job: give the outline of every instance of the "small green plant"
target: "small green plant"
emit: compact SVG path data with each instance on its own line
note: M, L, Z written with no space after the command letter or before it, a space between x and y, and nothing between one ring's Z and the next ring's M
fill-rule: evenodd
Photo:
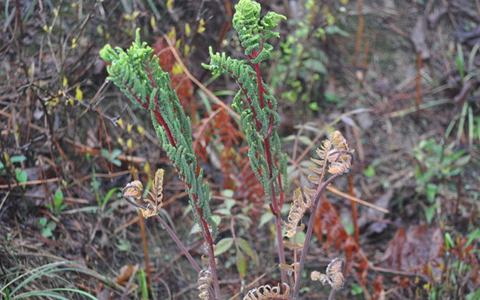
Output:
M121 162L122 161L118 160L118 156L123 152L119 149L114 149L113 151L109 152L108 149L102 149L101 152L102 156L109 162L117 166L121 166Z
M41 217L37 222L37 223L41 228L41 235L47 238L52 238L53 236L53 231L56 229L57 225L53 220L49 220L45 217Z
M437 200L437 196L442 190L447 189L455 191L456 187L453 183L453 178L462 174L465 166L470 161L470 155L466 155L464 151L460 150L455 152L453 143L446 146L438 144L433 138L425 141L421 141L419 145L414 150L415 157L419 163L416 169L415 175L417 182L417 193L426 197L428 203L425 209L426 222L430 223L440 205Z
M7 164L11 164L18 163L25 161L27 159L25 156L21 155L9 157L5 153L4 157L7 163ZM4 163L0 160L0 176L2 176L6 175L6 172Z
M301 274L306 262L308 245L311 239L317 205L324 190L334 179L348 171L352 160L352 152L341 134L336 130L317 152L321 158L314 160L320 167L311 169L319 176L310 179L318 188L314 190L305 188L305 195L311 205L297 206L304 200L293 203L293 215L289 216L289 231L295 238L303 226L297 227L299 210L303 210L302 215L310 208L311 214L304 247L294 243L295 250L302 248L301 260L289 269L285 259L282 210L286 196L287 177L286 172L287 157L281 152L281 145L277 130L281 121L277 112L277 102L272 92L262 79L261 64L271 57L273 46L266 40L280 35L272 30L285 16L270 12L260 19L261 5L251 0L241 0L236 6L233 23L248 61L233 59L224 54L214 53L210 48L211 60L209 65L202 65L214 74L228 74L235 80L240 89L234 99L232 106L241 117L241 124L249 146L248 155L252 169L263 186L270 210L275 220L276 242L282 282L276 286L264 285L248 292L244 299L289 299L290 289L288 283L287 272L295 275L293 299L299 299ZM108 79L120 88L132 102L149 112L157 137L183 183L188 194L190 207L207 249L207 255L201 259L208 265L203 269L195 261L167 223L158 215L163 204L163 169L158 169L151 185L152 192L145 193L141 182L136 180L126 185L122 195L132 205L140 209L144 218L152 217L162 224L198 273L199 298L204 299L222 299L221 295L215 256L235 248L237 269L241 276L245 276L248 258L255 259L256 254L245 239L236 236L232 229L233 238L225 238L214 244L218 229L211 208L209 187L206 183L192 147L192 129L190 120L186 115L176 93L172 88L169 74L161 69L158 58L146 43L141 43L138 29L135 41L127 51L107 45L100 52L101 57L110 64L107 68L109 75ZM327 269L326 280L336 291L343 286L343 260L341 264L335 263ZM231 205L219 212L227 216L230 212ZM326 180L326 173L333 175Z
M15 168L15 176L17 181L21 184L27 182L28 178L28 175L26 171L20 168ZM25 187L25 185L21 185L24 187Z
M327 39L335 35L348 36L348 33L343 30L339 27L339 21L334 16L340 14L332 4L323 3L321 6L316 0L309 0L298 4L305 5L302 9L306 13L298 17L298 20L292 20L291 26L296 29L280 43L280 49L273 54L274 59L279 61L274 66L276 71L272 73L271 84L272 88L279 92L282 98L294 103L299 103L295 107L301 107L301 102L311 110L317 111L321 109L319 104L322 100L328 103L339 103L343 101L335 95L327 92L323 93L318 91L323 91L329 75L327 67L328 61L328 55L323 49L322 45Z
M448 232L444 234L444 243L441 248L442 252L441 260L437 260L430 263L426 266L424 272L431 279L422 287L428 292L429 298L433 300L442 299L478 299L476 298L469 298L479 294L479 289L473 291L464 298L468 289L465 285L458 284L467 280L473 272L478 272L479 263L476 257L478 253L476 247L480 234L480 230L476 229L469 234L469 237L454 237Z
M475 140L480 140L480 116L475 113L475 107L469 99L476 89L474 87L479 84L479 77L480 73L473 63L480 47L480 43L475 45L470 52L467 64L465 61L463 49L461 44L457 44L457 55L455 58L460 79L459 79L458 84L460 91L453 99L455 103L463 105L461 111L455 115L446 130L445 137L448 137L454 129L455 125L457 125L456 141L457 145L460 145L462 139L467 139L469 149L472 150Z

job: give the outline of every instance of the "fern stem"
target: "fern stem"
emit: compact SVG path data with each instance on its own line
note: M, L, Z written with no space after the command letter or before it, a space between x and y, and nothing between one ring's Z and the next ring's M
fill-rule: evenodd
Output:
M132 88L125 82L122 81L122 83L126 88L130 94L138 103L140 105L145 109L148 109L148 105L142 102L138 97L135 92L133 92Z
M312 236L313 229L315 222L315 218L317 211L319 201L321 196L325 190L328 185L332 182L338 177L343 174L336 174L331 177L322 184L320 184L317 190L311 209L311 214L309 220L307 231L300 259L299 265L297 271L297 279L295 283L294 288L293 296L296 300L299 295L300 284L301 280L301 275L303 271L305 264L309 246Z
M196 194L192 194L192 199L196 210L198 214L201 225L202 234L206 243L209 260L209 268L211 273L213 284L214 292L213 299L220 299L220 289L217 270L216 269L216 264L214 252L214 243L208 224L203 215L203 213L198 203L198 197ZM191 189L191 183L187 182L185 176L180 173L178 168L176 168L180 178L184 183L188 189Z
M260 66L258 63L254 65L254 68L256 73L258 90L260 106L262 109L264 106L264 100L263 96L265 92L265 90L262 83L262 79L260 70Z
M235 81L242 91L247 100L247 102L252 111L256 126L258 131L261 129L260 123L257 117L257 113L254 106L253 107L252 99L249 97L248 92L244 87L244 86L240 81L238 77L231 70L227 70L227 71L232 77Z
M157 122L164 128L168 138L171 145L176 148L176 144L171 132L167 124L162 116L158 110L155 110L154 112Z
M275 218L276 229L277 247L278 256L280 264L286 264L285 254L283 241L282 228L281 209L284 201L278 201L273 180L273 167L275 156L272 157L272 149L270 143L270 136L273 129L273 124L274 122L272 113L269 117L269 128L266 135L263 140L264 142L265 155L268 166L268 176L271 187L271 202L270 206ZM266 91L264 87L260 69L260 64L256 63L254 66L257 79L257 83L260 107L263 109L265 107L264 98ZM283 283L287 283L286 271L282 268L280 268L281 274L281 279ZM281 182L280 174L278 179L280 194L284 193ZM254 115L257 125L257 130L259 130L258 125L260 122ZM269 99L268 101L268 105L271 110L273 107ZM259 52L263 51L263 42L262 45Z
M185 256L193 266L197 273L201 271L200 267L195 260L191 255L188 250L179 239L178 237L168 224L158 215L155 215L155 220L161 224L183 253Z

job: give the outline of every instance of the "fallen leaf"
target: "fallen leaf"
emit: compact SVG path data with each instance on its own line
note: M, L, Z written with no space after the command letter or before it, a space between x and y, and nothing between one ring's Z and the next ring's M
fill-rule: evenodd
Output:
M413 271L421 269L428 263L436 259L439 263L439 255L443 242L443 238L441 230L439 227L432 227L415 225L408 228L406 232L401 227L397 232L395 236L389 243L382 260L382 266L388 268L403 271ZM432 267L432 270L435 276L441 275L441 270L437 267Z

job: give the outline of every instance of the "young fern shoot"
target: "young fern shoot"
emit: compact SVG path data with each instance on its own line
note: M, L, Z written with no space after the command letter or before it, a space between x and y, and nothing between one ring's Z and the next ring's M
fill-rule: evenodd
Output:
M295 273L295 283L293 291L293 297L298 298L299 294L301 274L305 265L308 248L312 235L317 208L321 195L332 181L343 174L348 172L353 161L353 155L354 151L350 150L346 141L342 134L338 131L335 131L330 134L329 139L325 140L320 148L316 152L319 157L318 159L310 159L319 166L309 167L313 174L308 177L309 181L317 187L314 189L303 187L303 196L300 187L294 193L294 201L290 209L285 236L291 238L295 238L298 233L304 230L305 225L300 223L306 211L310 210L311 214L309 220L305 241L302 245L293 245L292 249L296 251L301 249L300 262L295 262L291 265L281 265L281 267L286 269ZM340 289L343 285L343 280L340 280L340 276L338 272L332 272L338 269L338 264L334 264L329 268L333 271L329 273L327 267L327 274L333 275L329 277L313 277L318 280L328 279L330 284L336 289ZM331 176L326 180L327 175ZM343 279L343 274L340 273Z
M214 242L217 232L217 226L212 217L209 202L210 198L209 185L204 183L203 172L199 167L192 145L191 121L185 113L176 93L172 88L169 74L163 71L159 64L159 59L154 53L153 49L140 41L139 29L137 32L136 40L126 52L118 47L114 49L108 44L100 52L100 56L111 65L106 68L110 76L106 79L111 81L121 89L133 103L149 111L158 138L184 184L188 194L194 217L200 228L205 241L210 259L209 270L211 274L214 290L213 299L219 298L219 287L214 257ZM158 214L158 203L149 203L142 213L145 216L152 216ZM154 191L157 195L160 191Z
M214 74L229 74L236 82L240 89L234 98L232 106L241 117L241 124L249 145L248 155L254 173L263 186L266 195L270 203L271 212L275 215L278 250L279 262L285 264L285 258L282 239L282 220L280 214L285 198L286 174L286 158L281 151L281 143L277 131L280 121L277 111L277 102L273 94L262 78L260 67L260 63L270 58L273 46L267 43L267 39L280 36L271 30L285 17L270 11L264 17L260 19L261 6L257 2L249 0L240 0L235 7L236 11L233 18L233 25L238 34L242 46L250 64L218 53L214 54L210 48L211 61L209 65L202 65ZM281 269L282 282L286 282L286 273Z

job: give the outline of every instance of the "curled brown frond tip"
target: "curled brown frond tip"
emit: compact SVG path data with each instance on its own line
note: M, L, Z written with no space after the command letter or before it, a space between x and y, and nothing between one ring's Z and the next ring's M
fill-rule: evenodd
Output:
M153 193L149 193L152 198L144 198L143 201L147 203L146 207L142 206L130 201L129 202L133 205L140 209L144 218L148 218L154 216L158 214L162 205L163 193L163 185L164 169L158 169L155 174L154 180L152 185ZM143 194L143 186L141 182L136 180L127 184L122 191L124 199L133 198L137 200L142 198Z
M137 180L131 182L126 185L122 191L123 195L123 197L128 198L133 198L137 199L141 198L143 189L143 186L141 182Z
M282 282L282 285L278 284L277 286L265 285L255 288L249 291L248 292L242 300L253 300L276 299L288 299L290 292L290 288L288 284ZM284 291L282 292L282 286Z
M331 261L327 267L325 275L317 271L313 271L310 276L312 281L320 281L324 285L329 284L334 290L338 290L344 287L345 279L343 273L345 264L342 258L336 258Z
M285 235L287 237L293 237L298 231L303 231L304 227L303 224L299 226L298 225L302 218L305 212L310 206L311 202L307 201L307 202L304 201L300 187L294 191L293 198L293 203L290 208L288 216L288 221L286 225L287 229Z
M212 281L213 281L211 273L209 270L204 269L199 272L197 284L198 284L199 295L198 295L201 300L208 300L210 299L210 295L209 288Z
M351 167L354 151L350 149L343 135L338 131L332 132L327 140L323 141L322 146L316 150L316 152L320 159L310 159L320 167L310 167L309 169L315 173L311 175L308 178L312 183L317 185L324 179L326 169L332 175L347 173Z

